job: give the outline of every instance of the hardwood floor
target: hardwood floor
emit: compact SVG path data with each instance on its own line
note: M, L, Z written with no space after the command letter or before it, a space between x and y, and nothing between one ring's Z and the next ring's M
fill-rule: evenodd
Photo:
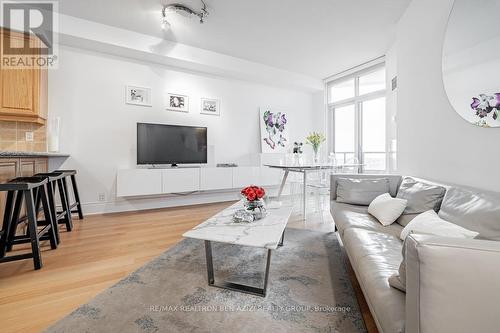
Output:
M74 229L71 233L61 232L62 242L57 250L50 250L49 242L44 242L42 258L44 266L40 271L34 271L32 260L27 260L0 264L0 332L39 332L46 328L115 283L180 241L183 233L230 204L231 203L219 203L214 204L124 213L86 216L83 221L74 220ZM292 217L289 226L296 228L318 229L329 230L333 227L330 214L327 211L313 214L306 224L296 216ZM359 302L370 333L377 331L357 283L353 281ZM351 269L350 276L355 280Z

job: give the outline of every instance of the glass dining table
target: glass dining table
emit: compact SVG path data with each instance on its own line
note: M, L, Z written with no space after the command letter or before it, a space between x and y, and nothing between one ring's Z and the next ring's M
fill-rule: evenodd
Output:
M299 173L303 175L303 198L302 196L303 204L302 210L303 219L307 221L306 211L307 213L307 188L308 184L307 179L307 175L311 173L318 172L323 172L326 170L336 171L345 168L358 168L362 166L362 164L344 164L340 165L324 164L319 164L291 165L269 164L263 164L269 168L280 169L284 171L283 177L279 189L277 199L280 200L288 177L291 172L295 173Z

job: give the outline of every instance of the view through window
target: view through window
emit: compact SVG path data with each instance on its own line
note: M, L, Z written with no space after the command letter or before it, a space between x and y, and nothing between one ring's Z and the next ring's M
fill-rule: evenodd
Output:
M380 64L342 78L338 79L327 84L328 104L332 122L330 137L333 141L331 147L332 152L334 152L338 163L343 164L358 163L362 165L362 171L382 172L387 170L386 108L386 77L384 64Z

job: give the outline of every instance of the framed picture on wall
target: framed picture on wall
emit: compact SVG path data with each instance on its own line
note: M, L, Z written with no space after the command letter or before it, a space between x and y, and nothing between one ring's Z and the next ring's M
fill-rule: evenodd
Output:
M135 105L152 107L151 100L151 88L135 86L127 85L126 88L126 104L130 104Z
M220 116L220 100L216 99L205 98L201 98L201 114L213 115Z
M286 153L289 145L288 120L288 112L281 110L277 110L269 108L260 108L259 119L260 119L261 149L262 153Z
M168 110L182 112L189 112L189 98L188 96L170 93L167 94L166 103L166 109Z

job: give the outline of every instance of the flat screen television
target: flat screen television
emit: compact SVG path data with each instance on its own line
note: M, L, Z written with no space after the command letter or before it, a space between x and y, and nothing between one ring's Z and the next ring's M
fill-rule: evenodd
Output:
M143 123L137 123L137 164L170 164L174 165L181 164L190 164L207 163L207 127L197 127L157 124Z

